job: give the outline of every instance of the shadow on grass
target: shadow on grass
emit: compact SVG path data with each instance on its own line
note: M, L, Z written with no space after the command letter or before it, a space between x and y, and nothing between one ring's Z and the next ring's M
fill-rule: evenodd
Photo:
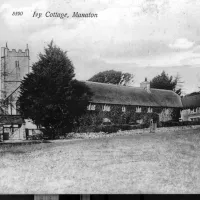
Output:
M25 140L27 141L17 142L11 142L13 141L6 142L2 142L0 143L0 147L3 146L13 146L28 145L36 144L45 143L51 143L51 141L47 140L35 140L31 141L29 140Z
M7 151L0 152L0 155L11 154L17 155L20 154L27 153L25 151L19 150L5 150Z
M43 140L42 143L51 143L51 141L45 140Z
M12 142L6 143L0 143L0 156L4 156L9 154L12 155L17 155L24 154L30 152L32 152L39 149L43 148L43 146L42 144L51 144L51 142L47 140L42 140L44 141L30 141L20 142L16 142L10 143ZM42 145L42 147L40 146Z

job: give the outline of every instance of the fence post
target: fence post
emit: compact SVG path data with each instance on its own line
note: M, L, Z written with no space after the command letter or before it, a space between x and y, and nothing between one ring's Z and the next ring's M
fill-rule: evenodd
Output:
M157 123L155 122L154 124L153 119L151 119L150 122L150 133L155 133L157 127Z

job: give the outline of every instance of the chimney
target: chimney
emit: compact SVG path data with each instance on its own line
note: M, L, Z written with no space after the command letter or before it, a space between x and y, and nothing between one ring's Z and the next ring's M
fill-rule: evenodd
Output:
M151 92L150 89L150 82L146 80L148 79L146 78L145 77L145 81L141 83L140 82L140 87L144 89L149 93Z

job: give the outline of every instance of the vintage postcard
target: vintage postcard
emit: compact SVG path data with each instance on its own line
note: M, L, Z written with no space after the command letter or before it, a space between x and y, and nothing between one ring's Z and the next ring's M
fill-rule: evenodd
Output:
M200 193L200 188L200 142L200 35L200 1L194 0L77 0L10 0L6 1L0 0L0 35L1 57L0 80L0 194L36 194L35 199L59 199L58 194L133 194L156 193L172 194ZM79 199L92 199L92 196L78 196ZM54 196L37 196L40 195L54 194Z

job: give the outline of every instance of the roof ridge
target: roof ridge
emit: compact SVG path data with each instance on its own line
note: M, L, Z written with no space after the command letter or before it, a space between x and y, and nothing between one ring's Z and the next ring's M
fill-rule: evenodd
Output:
M126 86L122 85L118 84L120 85L109 83L105 83L90 81L84 81L82 82L87 82L97 84L106 85L110 85L116 87L127 87L125 88L129 87L127 88L132 88L144 90L144 88L137 86L138 87L134 86ZM157 90L164 91L175 92L172 90L159 89L155 88L150 88L150 90Z
M91 81L83 81L86 82L98 84L107 85L111 85L117 87L132 87L134 86L128 86L120 85L119 83L119 85L111 83L104 83ZM134 88L135 88L136 87L134 87Z
M172 90L160 89L155 88L150 88L150 89L155 90L166 91L173 92L176 93Z

